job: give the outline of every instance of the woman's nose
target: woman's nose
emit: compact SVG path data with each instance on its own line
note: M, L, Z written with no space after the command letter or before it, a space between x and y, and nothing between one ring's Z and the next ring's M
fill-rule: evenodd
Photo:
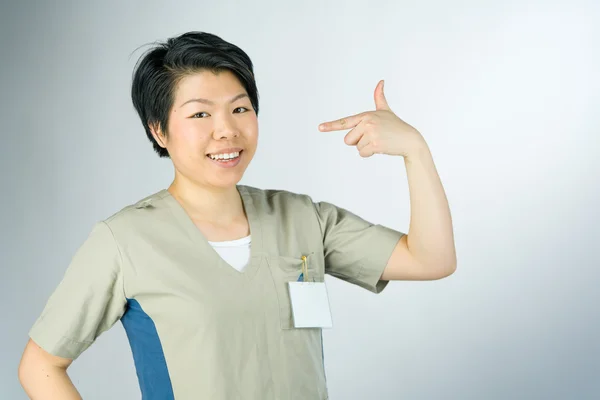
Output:
M224 117L219 119L215 127L214 134L215 139L227 139L239 136L239 131L236 126L234 122L232 121L230 117Z

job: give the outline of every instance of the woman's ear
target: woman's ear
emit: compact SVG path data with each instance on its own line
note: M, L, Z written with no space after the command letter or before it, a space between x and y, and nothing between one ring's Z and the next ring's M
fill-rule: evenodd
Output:
M149 128L155 140L161 148L166 148L166 141L167 143L166 137L161 130L158 122L154 122L149 124Z

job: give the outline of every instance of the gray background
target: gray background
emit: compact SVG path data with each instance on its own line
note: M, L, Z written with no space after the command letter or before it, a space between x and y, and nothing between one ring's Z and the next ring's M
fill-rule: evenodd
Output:
M17 381L17 366L30 328L94 222L169 184L174 172L169 161L156 158L129 101L130 77L141 45L193 29L213 32L245 49L255 62L261 99L259 151L242 183L297 191L344 206L372 221L406 231L409 221L407 181L401 158L380 156L364 159L343 143L344 132L322 133L316 129L320 122L375 108L372 94L378 79L385 78L387 98L394 112L421 131L429 143L451 203L459 262L452 278L433 282L393 282L378 296L328 276L335 328L324 332L328 382L332 399L591 399L600 397L598 283L600 278L598 137L600 125L600 7L592 1L427 1L316 1L297 2L229 1L28 2L0 6L2 176L0 278L0 399L26 399ZM122 327L119 323L75 362L69 372L85 399L135 399L140 397L131 354Z

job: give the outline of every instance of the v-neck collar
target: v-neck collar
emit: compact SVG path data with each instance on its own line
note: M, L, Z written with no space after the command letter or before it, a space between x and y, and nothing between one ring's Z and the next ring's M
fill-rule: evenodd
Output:
M214 263L216 267L231 276L246 277L250 279L254 278L259 267L263 256L262 245L262 228L251 196L246 186L240 185L236 186L241 197L243 206L249 225L252 242L250 248L250 256L249 265L240 272L227 263L210 244L208 240L196 225L179 202L166 188L159 192L159 196L164 199L178 224L180 224L189 236L198 254L210 263Z

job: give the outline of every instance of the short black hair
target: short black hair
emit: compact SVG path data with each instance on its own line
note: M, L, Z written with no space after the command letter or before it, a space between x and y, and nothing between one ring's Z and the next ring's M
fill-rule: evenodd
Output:
M191 74L206 70L218 73L224 70L230 71L237 77L247 93L257 116L259 111L258 92L255 80L252 61L246 53L236 45L230 43L211 33L192 31L154 44L151 49L145 52L138 61L134 70L131 91L132 102L141 120L149 140L160 157L169 157L168 152L157 143L151 133L150 126L158 126L164 134L168 135L169 113L173 105L176 86L181 79Z

